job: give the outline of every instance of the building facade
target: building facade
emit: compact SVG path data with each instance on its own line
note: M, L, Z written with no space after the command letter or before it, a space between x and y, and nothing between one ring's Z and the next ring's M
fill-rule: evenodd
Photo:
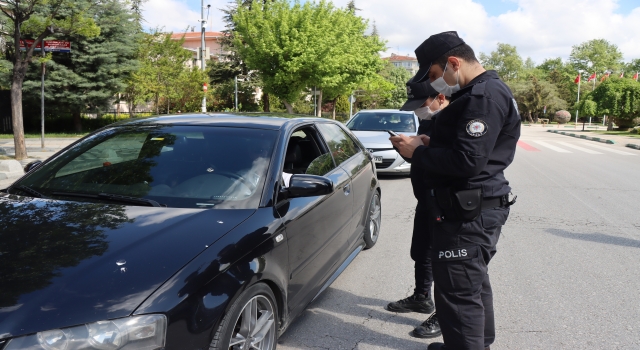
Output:
M416 74L419 68L419 65L417 60L415 57L398 55L392 53L391 56L383 59L390 61L394 66L405 68L412 76Z
M193 52L193 60L187 64L191 67L195 66L200 67L200 61L198 55L199 48L201 47L201 32L197 32L178 33L172 33L172 39L177 41L184 37L183 47L188 50ZM223 59L227 52L222 50L222 39L224 34L220 32L205 32L205 59L217 60Z

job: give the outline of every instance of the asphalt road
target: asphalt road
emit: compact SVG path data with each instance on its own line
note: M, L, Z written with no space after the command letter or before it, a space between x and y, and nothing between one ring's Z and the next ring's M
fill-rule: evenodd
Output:
M506 173L518 198L498 244L498 252L489 267L494 291L497 337L492 349L640 349L640 221L638 213L640 201L640 151L616 145L608 145L544 132L542 128L523 128L522 142L518 148L515 161ZM413 212L415 203L408 178L381 177L382 189L383 221L380 239L374 248L361 253L346 271L296 321L280 339L278 349L425 349L430 341L411 338L409 332L427 317L420 314L394 314L383 309L387 302L411 295L413 286L413 263L409 256Z

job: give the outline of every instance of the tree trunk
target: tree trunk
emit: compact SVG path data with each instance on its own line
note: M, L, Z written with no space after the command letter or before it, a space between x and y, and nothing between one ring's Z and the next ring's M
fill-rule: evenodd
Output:
M527 121L531 123L533 122L532 115L531 117L531 112L529 112L531 111L527 112Z
M287 112L287 113L292 114L293 114L293 106L286 101L287 100L282 100L286 108Z
M24 136L23 114L22 97L22 88L26 69L21 69L19 64L14 66L12 83L11 88L11 99L12 121L15 151L15 159L22 160L27 158L27 154Z
M336 97L333 101L332 115L332 119L335 120L336 118L336 106L337 100L338 98Z
M74 127L75 131L79 133L82 132L81 114L79 110L75 111L73 111L72 114L74 123Z
M318 90L318 93L316 101L317 105L317 109L316 107L317 113L316 117L322 117L322 90Z
M156 115L157 115L161 114L159 112L159 93L156 93L155 95Z
M167 96L167 114L170 114L170 100Z
M613 118L609 117L611 116L606 116L607 120L607 131L612 131L613 129Z
M267 93L263 93L263 111L266 112L270 112L270 105L269 94Z

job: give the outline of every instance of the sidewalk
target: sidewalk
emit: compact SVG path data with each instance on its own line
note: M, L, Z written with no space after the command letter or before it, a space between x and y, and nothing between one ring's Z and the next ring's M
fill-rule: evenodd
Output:
M26 138L25 142L27 149L28 158L19 162L23 165L23 166L35 160L44 160L50 157L57 152L65 147L66 147L80 138L45 138L45 148L41 148L41 140L38 138ZM4 154L13 157L15 154L14 139L0 139L0 154ZM0 189L6 188L18 178L11 178L13 179L0 180Z

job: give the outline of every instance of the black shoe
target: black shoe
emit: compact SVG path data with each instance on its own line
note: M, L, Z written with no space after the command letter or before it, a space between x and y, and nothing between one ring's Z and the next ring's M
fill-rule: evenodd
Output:
M401 313L415 312L429 314L433 312L435 308L434 303L431 298L423 294L413 294L413 295L401 300L394 302L389 303L386 308L389 311Z
M444 343L432 343L428 346L427 350L447 350ZM483 350L490 350L490 347L487 347Z
M441 331L437 317L435 312L425 321L419 326L415 328L411 334L411 336L418 338L433 338L437 337L441 335Z

